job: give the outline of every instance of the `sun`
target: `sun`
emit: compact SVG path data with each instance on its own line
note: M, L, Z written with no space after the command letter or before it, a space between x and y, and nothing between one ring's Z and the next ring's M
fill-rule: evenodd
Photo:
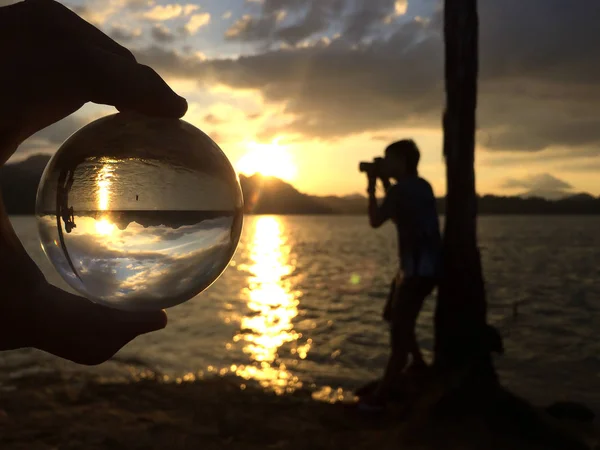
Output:
M262 144L255 142L250 142L247 144L248 152L239 159L236 165L236 169L239 173L250 176L256 174L260 174L266 176L272 176L287 181L291 181L297 176L297 169L293 159L288 150L274 141L273 143L267 144Z
M103 218L100 220L95 222L95 226L97 234L100 235L106 236L112 234L115 229L115 225L105 218Z

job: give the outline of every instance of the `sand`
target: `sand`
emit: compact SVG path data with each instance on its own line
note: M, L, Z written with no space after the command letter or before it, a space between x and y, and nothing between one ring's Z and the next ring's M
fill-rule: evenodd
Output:
M85 375L39 375L18 380L9 388L2 388L0 407L0 449L7 449L207 449L356 449L360 450L474 448L533 449L550 447L523 441L510 430L505 433L490 429L478 420L477 414L445 425L416 425L400 414L401 410L393 408L382 417L361 415L352 404L330 404L312 400L309 391L280 396L268 393L237 378L220 378L189 382L166 382L150 379L128 383L105 383ZM591 426L569 425L570 431L592 443L597 441L595 432Z

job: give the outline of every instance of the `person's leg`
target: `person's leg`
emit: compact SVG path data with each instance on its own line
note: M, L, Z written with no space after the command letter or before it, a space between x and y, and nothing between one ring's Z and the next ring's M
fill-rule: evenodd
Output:
M410 330L409 342L409 346L411 357L412 357L409 369L421 370L427 367L420 349L416 335L416 322L423 304L427 297L432 293L435 286L435 280L426 277L422 278L421 277L416 280L414 294L417 299L416 304L420 305L415 317L415 321Z
M392 310L391 337L391 352L383 376L375 393L376 400L384 402L389 394L394 383L403 369L407 366L410 352L415 350L416 339L411 340L411 330L414 330L416 318L420 309L419 299L416 295L414 284L412 280L404 280L396 289Z
M395 277L391 283L390 288L387 299L384 307L382 316L384 321L391 322L392 312L392 306L394 299L397 281Z
M410 368L422 368L426 366L425 362L416 337L416 332L414 328L410 331L409 342L409 352L411 356Z

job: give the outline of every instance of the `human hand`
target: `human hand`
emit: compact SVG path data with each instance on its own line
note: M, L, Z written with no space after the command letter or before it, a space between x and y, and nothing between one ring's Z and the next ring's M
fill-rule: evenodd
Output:
M375 194L377 186L377 177L374 173L368 172L367 173L367 184L368 182L367 192L370 194Z
M120 111L129 110L149 115L179 118L187 111L187 102L172 91L160 76L149 67L138 64L131 53L65 7L52 0L27 0L20 3L0 8L0 53L5 69L0 74L0 164L4 164L23 141L33 134L71 114L88 102L115 106ZM82 364L100 364L137 336L166 326L166 314L162 311L150 313L123 312L101 306L61 290L48 283L39 269L23 248L11 225L0 198L0 350L33 347Z

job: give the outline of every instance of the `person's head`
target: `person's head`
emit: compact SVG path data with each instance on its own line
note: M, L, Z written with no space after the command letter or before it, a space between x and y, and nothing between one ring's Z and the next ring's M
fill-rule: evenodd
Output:
M390 144L385 150L385 170L390 177L397 178L409 175L418 175L418 165L420 158L420 153L418 148L414 141L410 139L403 139Z

